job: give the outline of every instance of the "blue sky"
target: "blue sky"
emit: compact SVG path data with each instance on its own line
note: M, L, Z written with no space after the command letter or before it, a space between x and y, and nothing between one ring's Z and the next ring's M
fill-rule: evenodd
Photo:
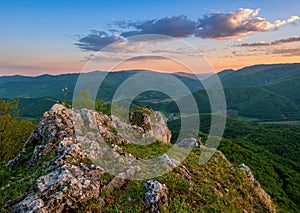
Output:
M203 16L215 13L227 14L241 8L254 10L259 9L259 14L255 17L262 17L272 24L277 20L287 21L289 17L300 16L300 0L282 1L241 0L237 1L193 1L189 0L163 1L68 1L40 1L2 0L0 4L0 32L1 38L0 43L1 47L0 54L0 75L22 74L27 75L34 75L44 73L51 73L76 72L80 71L84 65L83 59L96 52L75 44L82 38L86 37L90 34L90 30L105 31L111 36L108 25L112 25L113 30L121 30L113 24L119 21L133 24L138 30L143 29L137 27L137 23L149 20L158 20L168 17L186 16L189 21L196 22L201 17L206 24ZM269 27L263 30L259 29L252 32L242 34L242 32L232 33L222 37L212 35L212 33L202 32L198 35L191 33L182 37L200 49L206 50L217 49L207 55L217 70L228 68L237 68L257 63L273 63L274 60L282 63L299 61L299 54L288 54L300 46L298 41L288 42L263 46L273 53L263 61L259 58L246 61L243 57L249 57L251 49L244 47L237 48L238 42L251 44L259 42L270 42L299 36L299 20L294 19L293 23L285 23L276 28ZM240 57L242 62L235 64L231 61L233 57ZM257 52L266 55L261 47ZM128 29L120 29L124 31L131 31ZM123 32L113 32L118 35ZM226 61L221 59L227 57Z

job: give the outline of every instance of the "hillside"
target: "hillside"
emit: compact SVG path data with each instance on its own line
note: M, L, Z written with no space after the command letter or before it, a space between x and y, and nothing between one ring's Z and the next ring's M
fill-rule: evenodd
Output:
M287 91L281 90L281 84L268 84L264 86L248 87L234 87L224 88L227 110L232 112L237 117L248 117L254 120L254 119L262 121L300 120L300 107L298 93L296 93L298 85L294 80L295 84L290 84ZM209 99L205 90L200 90L200 91L193 93L193 95L198 105L199 113L211 113ZM166 111L170 113L179 113L176 103L169 101L170 102L148 103L149 106L156 110L164 112ZM189 97L184 97L177 99L178 103L186 103ZM139 102L139 96L134 104L138 105L142 105L147 101Z
M251 211L264 212L274 212L274 206L268 194L267 195L255 179L247 166L243 165L237 166L229 163L221 152L216 152L207 164L200 166L198 162L199 156L207 149L198 141L190 138L191 143L181 142L177 149L186 149L187 146L194 147L188 157L181 164L175 159L163 153L176 145L170 144L168 140L147 145L133 144L120 133L129 127L121 122L116 118L112 119L101 113L95 113L97 123L93 122L93 111L82 110L75 113L59 105L54 105L50 111L44 114L44 118L24 145L22 152L6 165L1 165L1 174L0 203L2 211L25 212L33 211L72 212L166 212L216 212L223 211L234 212ZM140 161L153 158L157 159L158 165L150 165L149 176L154 172L153 168L159 165L170 171L163 175L147 179L147 169L137 166ZM116 158L113 168L119 171L113 176L111 170L107 170L111 164L111 157ZM168 129L153 132L155 138L168 134ZM96 134L100 134L105 141L101 143L96 141ZM72 137L77 130L89 133ZM96 159L101 159L100 166L94 164ZM128 132L124 135L132 138L132 133ZM73 126L71 121L75 118L77 124ZM161 128L165 125L161 123L157 128ZM95 133L94 128L100 129ZM141 179L135 177L146 177Z
M67 100L72 100L73 96L74 88L80 74L76 73L72 74L50 75L43 75L34 77L22 76L0 76L0 98L38 98L46 96L55 98L60 99L62 98L62 88L68 87ZM85 80L86 89L93 88L104 75L107 75L101 86L101 90L99 91L98 96L103 98L106 100L110 100L113 96L116 90L126 79L140 71L147 72L151 75L151 74L165 76L170 74L163 73L159 73L151 71L139 70L132 70L128 71L109 72L111 73L97 71L82 74ZM194 79L180 75L173 74L180 80L193 92L194 92L202 88L201 83ZM166 87L169 85L166 83Z
M270 194L278 208L276 209L280 212L299 212L300 206L299 199L300 201L300 164L299 160L300 140L300 126L295 126L275 124L263 124L244 122L231 119L227 120L224 136L218 149L223 152L230 161L237 164L244 162L252 169L253 173L266 191ZM201 115L200 137L206 138L210 128L210 115ZM167 123L175 139L178 134L180 127L180 120L175 120ZM190 121L193 122L192 116Z
M298 78L300 74L300 63L293 64L268 64L256 65L247 67L234 71L223 71L218 74L224 87L250 86L255 86L262 85L273 82L279 82L285 79L289 79ZM226 73L226 75L223 74Z
M300 64L275 64L271 65L257 65L243 68L235 71L231 70L221 71L218 75L224 88L228 110L237 117L245 117L254 120L268 121L279 120L291 121L296 120L300 120L300 101L299 86ZM70 102L72 99L73 90L79 74L66 74L57 76L45 75L35 77L15 76L0 77L0 98L30 98L26 100L21 100L22 109L28 112L34 112L31 117L38 118L41 116L43 111L48 110L50 106L49 98L42 97L51 97L55 99L61 100L63 95L61 89L67 87L68 91L66 98ZM146 105L155 109L163 112L167 115L170 113L177 113L178 110L174 102L171 102L168 96L159 92L149 91L136 98L134 103L137 105ZM102 98L106 101L110 101L117 88L127 79L138 72L138 70L122 71L109 73L103 83L97 96ZM199 112L206 113L210 112L209 100L205 92L201 83L197 81L193 75L185 73L177 73L172 74L186 85L194 95L199 104ZM92 72L84 74L85 75L87 90L97 84L97 79L107 73L101 72ZM30 104L31 101L37 103L37 98L40 98L38 106ZM153 72L153 74L164 76L171 75L164 73L157 73ZM186 101L179 92L176 98ZM210 78L203 79L203 81L209 82ZM165 88L172 86L166 83ZM26 112L23 116L30 117ZM151 71L145 71L151 73Z

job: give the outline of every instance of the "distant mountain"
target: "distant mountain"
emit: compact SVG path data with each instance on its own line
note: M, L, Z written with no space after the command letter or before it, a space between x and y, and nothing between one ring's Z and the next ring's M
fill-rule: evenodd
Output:
M257 86L255 87L236 87L224 88L225 98L226 98L227 110L231 111L237 116L256 118L260 120L300 120L300 105L295 102L291 99L267 89L264 87ZM201 90L193 94L195 99L198 104L199 112L202 113L211 113L209 99L205 90ZM176 113L176 104L173 102L163 107ZM188 97L184 97L178 101L184 103L188 100ZM157 107L156 110L160 110Z
M243 86L255 86L267 84L272 82L281 81L284 79L292 79L300 76L300 63L296 63L294 64L280 64L260 65L256 65L243 68L235 71L229 70L223 71L218 74L224 87Z
M299 94L300 88L300 70L297 77L296 75L294 78L292 78L282 79L282 80L270 83L263 86L265 88L268 90L272 91L289 99L295 103L296 105L300 106L300 92Z
M300 86L299 82L300 78L300 63L294 64L284 64L256 65L236 70L225 70L217 74L224 88L227 104L227 109L234 112L238 116L250 117L257 118L261 120L300 120ZM21 106L28 111L34 110L36 112L48 110L51 102L62 99L62 94L61 89L66 87L70 88L66 99L71 101L75 85L80 74L76 73L74 74L64 74L55 76L49 75L43 75L35 77L21 76L8 76L0 77L0 98L13 98L17 97L26 98L33 98L32 103L43 102L36 105L30 103L29 99L21 100L21 103L29 103ZM129 71L121 71L108 73L97 71L83 74L85 78L85 84L88 89L96 86L101 76L107 75L97 95L107 101L111 100L116 91L125 80L137 73L144 70L133 70ZM214 86L213 78L206 75L197 76L187 73L180 72L171 74L167 73L156 73L152 71L144 71L160 78L170 75L174 76L185 84L194 95L199 105L200 112L210 112L209 100L202 84L197 77L202 78L202 82ZM179 111L176 104L165 94L159 92L149 91L139 95L135 100L135 105L146 105L167 113ZM153 88L163 87L168 88L175 86L174 83L167 81L162 85L156 85L153 80ZM177 99L186 100L178 89ZM141 84L150 80L141 78L140 80ZM49 98L43 99L43 97L52 97L53 100L49 102ZM41 106L40 110L35 110L37 106ZM35 117L40 113L34 113Z
M61 89L67 87L69 90L67 98L68 100L72 100L73 91L79 76L78 72L73 74L51 75L43 75L34 77L22 76L8 76L0 77L0 98L14 98L19 97L26 98L38 98L46 96L61 99L62 95ZM84 76L85 82L84 82L88 89L93 87L98 84L100 78L107 75L100 88L98 95L107 100L111 99L115 92L118 87L127 79L138 72L145 70L130 70L132 71L127 71L109 72L111 73L97 71L83 74ZM198 80L183 76L182 75L172 74L174 76L178 78L181 81L193 92L203 88L201 84ZM156 73L152 71L144 71L146 72L153 73L153 75L171 75L171 74L161 73ZM165 82L166 88L170 82ZM140 79L145 81L148 79ZM152 86L155 88L155 85Z

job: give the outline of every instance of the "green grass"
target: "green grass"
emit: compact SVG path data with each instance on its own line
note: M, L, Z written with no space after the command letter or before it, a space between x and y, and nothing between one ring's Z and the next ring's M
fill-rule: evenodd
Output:
M244 122L231 119L227 119L226 127L224 134L224 138L218 148L223 152L230 161L236 164L245 163L251 168L255 176L262 186L272 197L277 206L279 212L297 212L300 207L300 162L299 158L300 152L300 126L295 126L283 124L263 124ZM200 134L203 142L205 142L206 135L209 131L210 125L210 116L202 116L200 129L203 133ZM175 138L180 128L180 120L167 123Z
M260 198L255 186L251 185L248 178L245 173L225 161L220 153L216 152L207 164L203 165L199 165L199 158L202 152L201 148L195 148L183 162L190 174L191 179L188 178L180 168L176 168L170 172L153 179L167 186L169 193L168 197L169 199L167 206L160 206L161 212L242 212L244 209L250 212L254 211L266 212L268 209L268 205L264 200ZM101 190L99 199L93 200L79 205L78 212L94 211L95 212L147 212L148 207L144 205L143 200L145 192L143 185L147 180L129 180L120 188L118 188L113 191ZM20 201L34 186L35 180L40 176L45 174L45 168L42 167L42 162L52 160L57 153L51 152L38 161L39 162L27 170L22 164L14 170L8 170L4 164L1 165L0 176L1 180L0 197L0 204L3 205L9 200ZM161 155L171 148L173 144L168 144L157 142L146 146L134 144L126 144L120 145L124 151L143 158L149 158ZM113 176L107 173L102 175L99 181L102 187L109 183ZM90 159L84 159L77 163L91 163ZM5 210L10 211L14 203L11 203ZM106 205L102 208L99 204L104 201ZM225 189L229 190L228 194Z
M5 209L5 212L9 212L15 203L19 201L25 197L34 187L35 180L39 177L46 174L46 168L42 166L43 162L52 160L57 154L53 151L44 156L33 166L29 168L26 168L26 165L19 165L15 169L11 170L7 168L6 163L2 162L0 166L0 209L4 204L8 204Z
M120 145L123 151L130 153L135 156L137 157L144 158L151 158L163 155L165 153L172 147L172 144L168 144L157 141L156 142L148 145L130 144L126 144Z
M259 119L258 118L248 117L242 116L238 116L238 121L243 121L250 122L255 121L259 121Z
M242 212L244 209L250 211L256 211L266 212L267 208L256 192L254 188L250 183L248 178L245 173L227 163L223 159L218 153L206 164L202 166L198 164L199 157L202 151L201 149L193 149L190 154L183 163L191 174L191 180L189 180L179 168L175 168L174 170L154 179L166 185L169 190L169 202L167 206L160 206L161 212ZM104 199L108 201L106 206L104 207L103 212L146 212L147 208L143 203L143 198L145 191L142 184L147 180L135 180L129 182L117 190L105 195ZM159 147L163 144L155 144ZM225 188L229 190L227 195Z

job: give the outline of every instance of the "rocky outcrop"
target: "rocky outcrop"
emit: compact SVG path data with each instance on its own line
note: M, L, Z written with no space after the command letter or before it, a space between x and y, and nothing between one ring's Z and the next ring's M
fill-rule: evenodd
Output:
M36 180L34 189L14 207L13 212L62 212L77 209L83 204L91 200L99 200L100 192L102 190L112 191L124 185L128 179L133 179L140 171L139 166L132 165L137 159L129 153L123 152L121 148L115 144L130 143L132 139L144 138L146 134L165 142L170 142L170 131L165 124L159 115L154 116L158 120L151 120L151 131L147 132L142 128L122 122L115 116L108 116L99 112L85 109L75 111L68 109L61 105L56 104L47 112L45 112L42 120L26 142L22 150L19 155L8 163L8 167L12 169L20 162L27 162L28 167L33 165L44 156L52 152L56 154L53 160L42 163L46 168L46 174L40 177ZM103 174L114 171L108 170L117 167L115 177L102 187L99 180ZM108 168L101 168L101 162ZM92 163L98 161L102 161L96 165ZM107 145L112 142L111 146ZM162 125L161 129L158 127Z
M29 193L22 201L15 206L13 212L61 212L73 209L78 209L79 205L88 201L89 200L97 199L99 197L100 187L99 179L104 172L102 168L93 164L88 164L80 163L86 156L77 143L73 138L66 138L58 144L58 154L55 160L48 162L47 174L40 177L36 180L34 190ZM74 165L75 161L77 165Z
M271 212L276 213L276 208L275 210L273 203L272 205L271 197L261 186L259 182L257 181L252 173L251 169L246 165L243 163L239 165L238 164L238 168L244 171L247 175L249 179L251 184L254 186L255 186L255 190L261 201L270 209L267 209Z
M144 200L145 204L149 207L149 211L152 213L159 213L160 211L160 206L166 207L168 204L168 189L165 184L162 184L157 181L149 180L143 185L146 191L146 192L144 196Z
M152 112L153 117L145 119L145 123L149 124L151 130L147 131L140 127L122 122L115 116L108 116L100 112L96 112L91 110L82 109L76 112L59 104L55 104L49 111L44 113L43 118L35 130L26 142L21 152L13 160L9 161L8 166L12 167L21 161L23 162L29 160L28 165L29 166L35 163L43 154L42 154L48 143L56 144L64 138L69 137L78 136L97 133L96 137L103 139L104 142L113 142L117 144L126 143L148 137L152 137L156 140L159 140L163 142L169 143L171 138L171 133L166 125L162 116L160 113ZM28 152L33 147L35 147L33 154Z
M8 162L8 166L11 167L15 166L18 162L22 161L23 162L29 160L31 156L33 158L29 162L29 167L31 163L32 164L42 156L40 153L45 149L47 144L50 143L55 144L64 138L74 136L75 132L74 133L73 118L73 111L64 107L63 105L55 104L50 111L44 113L43 118L38 125L35 130L28 139L25 144L21 152L12 160ZM32 147L36 147L32 156L30 150Z
M149 135L152 136L160 141L167 143L170 143L171 139L171 132L166 125L164 117L158 112L153 112L149 117L148 123L149 121L151 128L148 132Z
M245 171L251 182L252 183L256 182L255 181L254 175L252 173L251 169L243 163L239 165L238 164L238 168Z
M170 143L171 137L171 132L168 128L162 115L158 112L154 112L150 110L145 110L143 111L131 112L130 116L130 120L133 124L128 124L119 120L119 118L113 115L110 116L110 119L115 126L119 132L121 136L129 141L136 141L145 138L149 138L152 143L151 138L154 138L154 140L158 140L165 143Z

